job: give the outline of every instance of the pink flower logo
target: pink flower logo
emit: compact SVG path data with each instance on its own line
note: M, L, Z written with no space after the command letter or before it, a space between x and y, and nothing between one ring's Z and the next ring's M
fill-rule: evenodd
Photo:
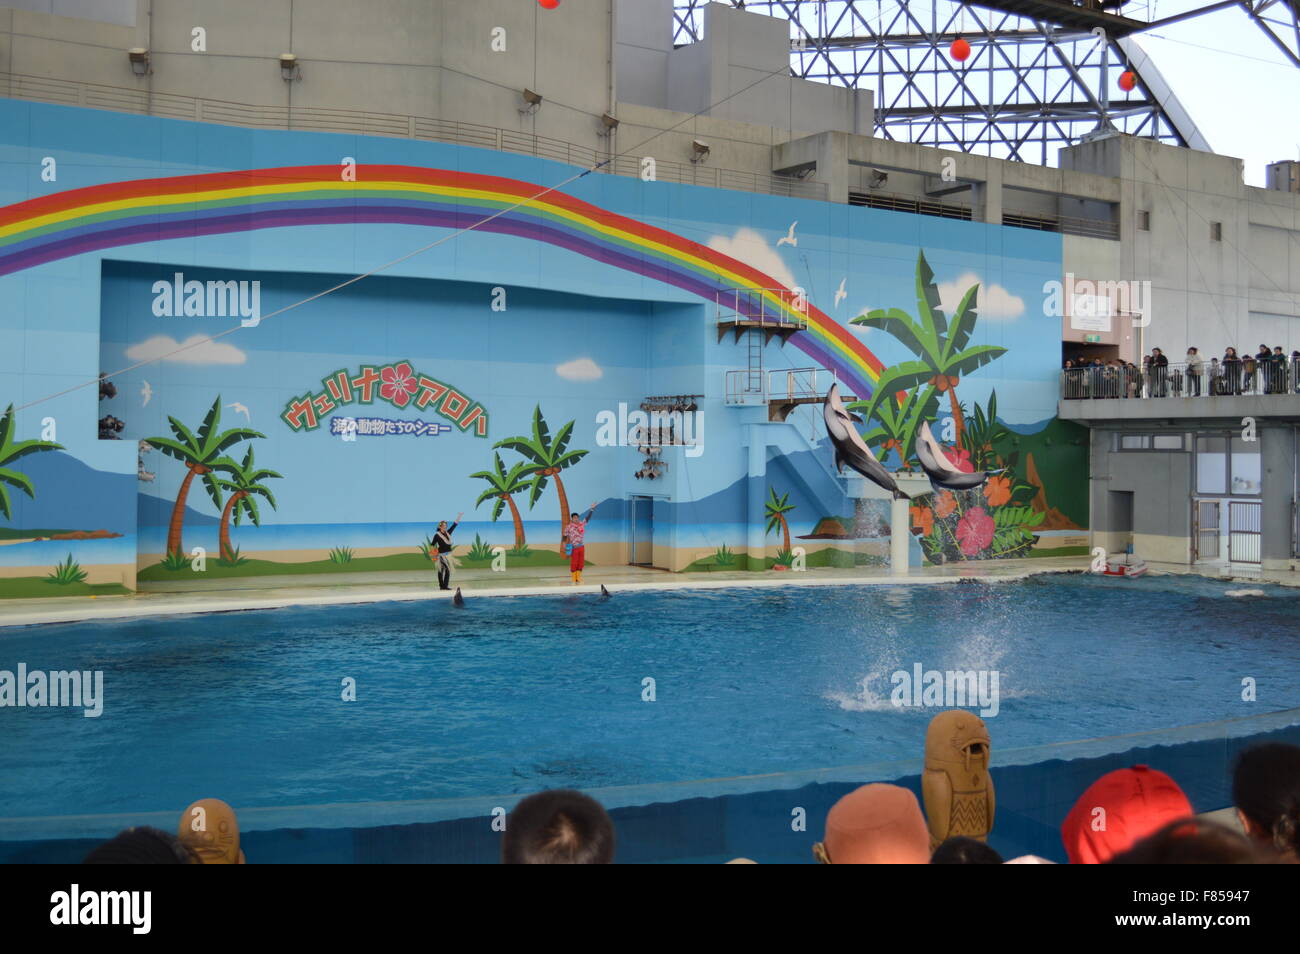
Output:
M974 467L970 459L970 450L953 446L943 448L943 452L954 468L963 473L974 473Z
M966 556L974 556L991 544L994 536L995 522L982 507L973 507L959 520L956 530L956 536L962 553Z
M390 401L399 407L405 407L409 402L411 397L417 390L417 383L413 375L413 369L409 363L401 362L396 365L382 368L380 393L383 398Z

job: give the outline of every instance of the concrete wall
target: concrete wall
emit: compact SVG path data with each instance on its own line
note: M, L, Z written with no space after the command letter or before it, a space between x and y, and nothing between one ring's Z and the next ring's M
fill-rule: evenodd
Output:
M1091 474L1091 546L1102 546L1109 552L1120 551L1131 538L1135 553L1145 559L1159 562L1188 563L1190 559L1192 453L1144 452L1118 453L1112 451L1113 432L1096 429L1092 431ZM1132 536L1121 526L1114 502L1109 495L1112 491L1132 492Z

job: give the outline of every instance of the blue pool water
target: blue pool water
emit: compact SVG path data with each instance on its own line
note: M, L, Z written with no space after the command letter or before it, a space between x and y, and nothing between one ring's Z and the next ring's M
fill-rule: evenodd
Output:
M775 772L919 757L930 710L897 710L890 702L891 672L913 668L999 671L1000 713L989 721L996 753L1000 749L1179 726L1300 706L1300 597L1277 587L1261 598L1226 598L1227 583L1168 577L1124 581L1055 575L1002 585L862 586L621 593L606 602L589 595L474 599L461 611L444 602L386 603L0 630L0 668L104 670L104 715L88 720L78 710L0 708L0 817L174 810L204 793L247 807L503 795L557 786L604 787ZM1241 701L1242 677L1258 680L1258 702ZM341 679L357 680L357 702L340 701ZM655 679L656 702L642 701L645 678Z

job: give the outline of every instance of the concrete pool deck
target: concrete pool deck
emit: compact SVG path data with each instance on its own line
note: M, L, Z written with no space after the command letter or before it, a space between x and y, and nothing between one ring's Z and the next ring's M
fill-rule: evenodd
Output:
M390 572L350 574L237 578L186 583L150 583L146 589L131 595L0 600L0 628L31 625L309 606L448 599L453 594L438 590L430 572ZM822 568L800 573L738 571L682 574L630 566L587 568L583 585L573 586L563 568L521 568L498 574L486 569L456 571L453 581L466 598L599 593L602 583L613 593L632 591L852 585L932 585L967 581L1002 582L1020 580L1036 574L1087 570L1091 557L1077 556L968 563L910 568L906 574L894 574L886 567ZM1300 586L1300 575L1295 572L1150 563L1152 573L1191 574L1216 579Z

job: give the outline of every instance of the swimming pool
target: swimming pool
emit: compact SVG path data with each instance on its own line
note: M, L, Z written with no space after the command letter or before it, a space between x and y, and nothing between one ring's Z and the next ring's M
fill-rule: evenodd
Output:
M0 632L0 668L104 670L104 711L86 719L78 709L0 709L0 817L172 811L201 794L216 794L241 808L502 795L564 785L594 789L918 758L931 709L900 709L891 704L891 674L901 669L997 671L1000 712L988 720L997 750L1213 721L1300 706L1300 602L1290 590L1268 587L1263 598L1227 598L1231 585L1180 576L1117 582L1072 574L1002 584L808 587L616 593L609 601L590 595L473 599L461 610L443 601L294 609L29 628ZM1258 680L1258 702L1242 701L1242 678ZM356 679L356 702L341 700L343 678Z

